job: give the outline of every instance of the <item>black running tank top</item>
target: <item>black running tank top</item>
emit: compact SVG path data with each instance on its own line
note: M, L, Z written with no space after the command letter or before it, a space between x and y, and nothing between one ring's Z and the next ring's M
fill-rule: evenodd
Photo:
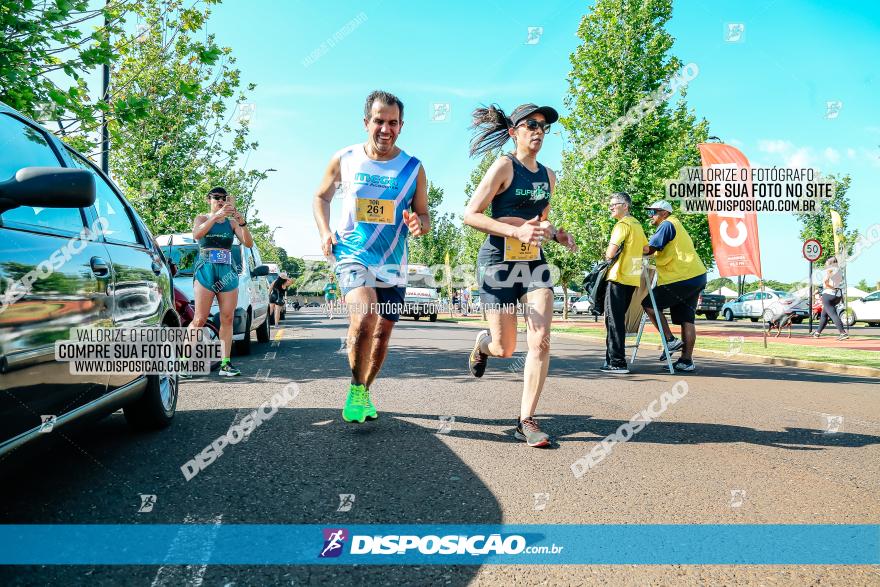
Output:
M533 172L528 169L512 154L505 154L513 163L513 178L508 188L495 196L491 203L491 217L496 219L502 217L516 217L524 219L531 219L540 215L550 202L550 188L548 169L539 163L537 172Z

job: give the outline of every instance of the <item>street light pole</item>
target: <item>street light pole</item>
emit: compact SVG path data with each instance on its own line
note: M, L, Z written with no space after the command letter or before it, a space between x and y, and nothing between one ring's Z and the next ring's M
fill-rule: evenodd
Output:
M102 100L107 107L102 112L101 135L101 169L109 178L109 135L107 121L107 112L109 108L109 98L110 66L108 62L103 65L103 77ZM109 13L108 11L110 0L106 0L105 4L104 25L105 31L109 31Z

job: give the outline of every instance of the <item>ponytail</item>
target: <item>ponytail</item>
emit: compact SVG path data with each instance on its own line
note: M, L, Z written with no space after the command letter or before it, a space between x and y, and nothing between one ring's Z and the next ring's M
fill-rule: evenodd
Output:
M470 150L471 157L491 151L499 149L507 142L510 137L508 130L512 125L511 121L497 105L475 109L473 113L473 123L471 127L476 131L471 141Z

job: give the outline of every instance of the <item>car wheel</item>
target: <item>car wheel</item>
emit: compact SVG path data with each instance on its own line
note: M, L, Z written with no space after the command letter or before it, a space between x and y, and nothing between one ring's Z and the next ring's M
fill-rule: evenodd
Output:
M843 322L846 327L852 327L855 323L857 319L855 313L852 309L848 309L841 313L841 318Z
M177 374L169 375L146 375L147 382L145 391L140 397L123 407L124 416L129 425L138 430L158 430L169 426L175 414L179 391L179 379Z
M431 323L432 322L436 322L437 318L437 314L431 314L429 319Z
M751 322L757 322L758 320L758 318L756 317L750 317Z
M792 322L795 324L800 324L804 322L804 318L802 317L796 317L792 319Z
M869 322L867 323L869 327L876 327L880 326L880 322Z
M723 314L726 321L733 321L734 317L731 309L725 309Z
M233 341L233 352L239 356L246 356L250 354L251 350L251 333L252 317L250 312L248 312L243 340L237 341Z
M257 341L261 343L265 343L270 341L270 335L269 320L268 315L262 325L256 330L257 336Z
M710 320L716 320L718 317L718 312L714 311L709 311L711 312L706 312L705 317Z

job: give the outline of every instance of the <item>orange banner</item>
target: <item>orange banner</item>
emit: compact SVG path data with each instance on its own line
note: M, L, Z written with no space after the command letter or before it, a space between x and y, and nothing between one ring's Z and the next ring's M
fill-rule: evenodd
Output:
M715 212L707 214L716 266L721 277L727 277L745 275L752 275L762 278L757 217L755 212ZM704 143L699 145L703 168L741 168L750 169L749 161L742 152L731 146L719 143ZM747 182L748 197L752 197L751 182Z

